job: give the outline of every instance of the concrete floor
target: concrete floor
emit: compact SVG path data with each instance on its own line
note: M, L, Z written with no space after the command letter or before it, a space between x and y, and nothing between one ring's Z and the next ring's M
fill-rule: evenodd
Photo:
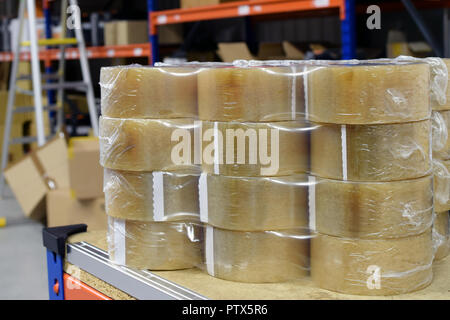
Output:
M0 202L0 216L5 216L12 224L4 228L0 228L0 300L9 299L48 299L47 278L46 260L45 251L42 242L42 231L43 225L25 218L17 202L8 189L6 195Z

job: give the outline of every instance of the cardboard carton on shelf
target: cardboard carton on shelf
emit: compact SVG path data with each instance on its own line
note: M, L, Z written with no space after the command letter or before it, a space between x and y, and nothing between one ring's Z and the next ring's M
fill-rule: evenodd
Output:
M240 1L238 0L181 0L181 8L185 9L187 8L191 8L205 6L217 5L223 3L236 1ZM243 0L239 0L241 1Z
M248 48L247 44L245 42L241 42L219 43L217 53L223 62L232 62L235 60L281 60L286 59L299 60L304 58L304 53L291 43L286 41L279 43L261 43L259 46L258 55L253 55Z
M106 46L121 45L148 43L148 22L145 20L118 20L104 23L104 41Z

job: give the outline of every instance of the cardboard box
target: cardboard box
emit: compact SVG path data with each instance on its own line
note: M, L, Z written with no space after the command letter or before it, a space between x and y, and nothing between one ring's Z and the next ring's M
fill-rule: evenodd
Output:
M65 189L58 189L49 191L47 197L47 225L51 227L74 224L84 223L88 225L88 230L107 230L107 216L105 210L104 197L100 198L88 200L77 200L72 198L71 191L67 188Z
M100 165L99 161L100 155L98 138L94 137L79 137L77 138L71 138L69 142L68 154L69 164L70 188L73 196L78 199L91 199L101 197L103 197L103 169Z
M237 1L243 1L241 0L181 0L181 8L189 8L205 6L216 5L223 3Z
M105 22L104 25L104 42L105 46L112 46L117 44L117 23L116 21L112 21L110 22Z
M148 22L145 20L119 20L117 21L106 22L104 25L104 41L106 46L121 45L148 43Z
M69 176L67 152L67 147L64 137L59 136L53 139L43 146L31 152L20 161L8 167L4 172L5 178L13 192L23 211L26 216L32 218L39 220L45 216L45 204L44 200L47 193L50 189L63 188L69 188Z
M218 43L219 50L216 52L223 62L232 62L235 60L264 60L303 59L304 55L302 51L289 42L286 41L282 43L261 43L259 46L258 55L256 56L250 52L245 42L223 43Z

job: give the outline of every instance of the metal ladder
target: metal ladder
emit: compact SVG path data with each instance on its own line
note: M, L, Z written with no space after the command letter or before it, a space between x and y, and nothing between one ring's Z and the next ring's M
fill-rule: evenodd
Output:
M67 24L68 0L61 0L61 38L56 38L37 40L35 0L20 0L19 9L19 38L14 48L10 79L2 150L0 186L0 198L3 194L5 181L3 172L7 165L9 146L13 144L25 144L35 142L41 147L50 137L45 137L43 111L57 111L55 132L59 132L63 124L63 104L64 90L77 88L86 92L91 124L95 135L98 136L98 116L95 104L94 94L87 56L86 46L81 28L81 18L79 14L73 13L76 20L75 26L80 26L74 28L75 38L66 38ZM32 136L10 139L11 129L14 113L34 112L35 116L37 137ZM66 45L77 45L78 49L83 81L69 82L64 82L65 56L65 50ZM39 54L39 45L50 46L59 46L60 52L58 71L53 74L46 74L41 78ZM17 75L20 56L21 46L30 46L31 66L31 75ZM34 106L22 107L15 107L15 99L16 93L28 94L34 97ZM43 106L42 97L42 90L57 90L57 104ZM29 36L30 41L21 42L25 15L25 6L27 7ZM23 90L17 86L17 81L32 79L33 90ZM69 0L70 6L77 6L77 0ZM47 80L57 80L57 82L41 83L42 79Z

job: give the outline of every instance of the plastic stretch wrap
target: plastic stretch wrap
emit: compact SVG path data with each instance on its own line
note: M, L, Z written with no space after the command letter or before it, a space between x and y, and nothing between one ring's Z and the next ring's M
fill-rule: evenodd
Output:
M287 66L245 67L233 67L205 68L198 73L199 113L199 118L203 120L216 121L260 122L292 120L304 118L304 93L303 66L299 65Z
M434 111L433 114L433 157L438 159L449 160L450 158L450 110L448 111Z
M200 178L199 190L200 196L200 216L202 221L218 228L241 231L252 231L279 230L297 228L308 228L308 177L302 174L278 177L236 177L217 175L211 175L203 173Z
M108 217L108 243L110 259L115 263L139 269L162 270L172 270L190 268L198 265L201 261L202 229L199 224L188 222L146 222L120 219Z
M308 74L308 100L307 104L308 112L308 119L315 122L343 124L365 124L394 123L423 120L430 118L429 89L430 67L425 63L356 63L352 64L330 64L321 66L309 67Z
M138 65L129 65L131 66L102 67L100 75L101 101L102 115L115 118L178 118L197 117L197 69L190 67L167 67L163 68L145 67Z
M373 295L390 295L406 293L422 289L431 283L432 275L433 245L432 241L431 230L419 235L404 238L368 240L333 237L328 235L318 234L312 239L311 250L311 275L314 282L322 288L334 291L350 294Z
M444 161L436 159L433 159L434 185L434 202L435 212L441 212L445 211L450 210L450 160Z
M431 172L431 120L398 124L370 125L336 125L318 124L311 132L311 172L315 175L322 177L341 180L360 181L389 181L409 179L425 176Z
M215 122L202 121L202 130L203 134L202 149L203 160L202 165L202 170L207 173L231 176L279 176L308 171L309 153L309 137L310 125L304 121L294 121L263 123ZM220 150L216 154L215 150Z
M450 218L449 211L445 211L447 212L442 212L436 213L434 222L433 227L433 240L435 248L435 260L439 260L444 258L448 256L450 252Z
M144 171L172 171L190 169L195 169L194 161L194 138L194 121L187 119L170 119L165 120L145 119L119 119L104 117L100 117L100 164L107 168L121 170ZM183 152L178 152L177 144L185 147ZM180 132L180 135L174 135Z
M433 110L450 110L450 87L449 83L450 77L449 78L450 64L450 59L444 59L434 58L441 60L441 67L435 72L437 75L435 82L442 80L439 82L443 82L444 85L440 84L443 91L443 96L442 94L436 97L432 96L431 103ZM433 81L433 74L432 79Z
M227 280L243 282L263 283L268 282L282 282L303 277L308 274L309 266L309 234L303 230L266 231L260 232L244 232L219 229L208 225L205 229L205 262L208 273L215 277Z
M156 171L152 172L140 172L124 171L105 169L104 174L104 183L105 203L106 213L110 216L123 219L146 221L168 221L191 220L199 220L198 183L199 177L199 173L173 173Z
M311 228L323 234L340 237L371 239L378 239L397 238L415 235L422 233L429 229L432 224L433 200L433 175L411 180L388 182L355 182L313 178L310 182L310 189L315 188L310 193L310 214L312 222Z

